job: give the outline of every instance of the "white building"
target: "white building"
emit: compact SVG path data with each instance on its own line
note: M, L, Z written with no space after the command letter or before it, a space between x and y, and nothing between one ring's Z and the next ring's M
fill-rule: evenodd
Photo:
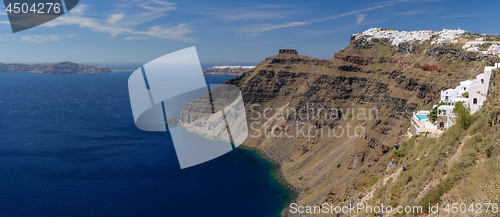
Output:
M460 85L458 86L454 89L450 89L442 91L441 92L441 101L444 102L449 102L453 99L459 97L463 97L464 94L469 91L470 87L474 81L473 79L469 80L468 80L460 82Z
M492 45L488 48L487 53L493 55L499 55L500 53L500 46L496 44L495 44L493 45Z
M458 92L454 89L449 89L447 90L441 91L441 101L446 102L458 96Z
M481 109L486 101L489 87L492 70L500 67L498 63L493 66L485 67L484 73L480 74L474 79L463 81L454 89L450 89L441 91L441 102L445 103L437 108L437 117L436 124L433 124L428 118L430 111L420 111L413 113L409 130L408 130L412 135L416 135L424 133L433 137L438 136L445 130L453 126L456 122L456 116L454 112L455 105L459 102L462 102L470 108L471 115L473 114ZM468 97L464 96L467 91L469 93ZM436 104L433 109L437 106Z
M479 110L483 107L483 103L486 101L489 87L492 70L497 68L500 67L498 63L493 66L485 67L484 73L480 74L476 77L475 81L470 87L469 93L469 97L468 106L469 104L471 110L471 114L473 114Z
M453 112L455 106L453 105L442 105L438 107L438 112L437 125L438 129L447 129L454 125L455 123L455 115Z
M471 115L473 114L481 109L483 105L487 98L488 91L490 80L492 70L496 68L500 67L499 63L494 66L486 67L485 66L484 73L480 74L474 79L463 81L454 89L450 89L441 91L441 102L445 103L437 108L438 112L437 125L438 129L447 129L454 125L456 117L453 111L455 106L457 102L464 102L464 104L470 108ZM468 92L468 97L463 96Z
M419 111L413 114L409 131L411 135L418 135L425 134L430 137L435 138L439 137L444 131L440 130L438 130L437 126L431 122L428 118L430 111L422 110Z

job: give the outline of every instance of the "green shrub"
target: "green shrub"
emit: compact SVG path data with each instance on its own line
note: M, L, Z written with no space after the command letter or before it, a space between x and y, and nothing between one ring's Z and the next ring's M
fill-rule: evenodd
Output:
M437 119L437 115L438 109L439 106L444 105L444 102L440 102L437 106L433 108L428 116L429 120L433 123L435 123Z
M372 177L368 180L363 182L362 183L361 185L366 188L372 186L376 183L377 183L380 178L381 177L374 176L376 177Z
M407 141L402 143L398 150L393 152L392 154L394 159L398 160L405 157L409 151L413 148L415 143L415 138L416 140L417 136L415 136L411 138L411 139Z
M386 61L385 57L384 56L380 56L377 60L377 63L382 63Z
M460 127L465 130L471 125L472 121L470 113L470 108L467 106L462 102L457 102L456 104L453 112L456 114L456 120Z

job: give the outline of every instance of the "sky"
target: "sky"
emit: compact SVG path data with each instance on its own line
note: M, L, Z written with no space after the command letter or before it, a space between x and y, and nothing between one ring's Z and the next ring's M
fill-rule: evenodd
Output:
M422 30L461 29L475 33L500 34L498 19L500 1L412 0L366 1L299 1L295 0L281 1L233 1L221 0L215 1L167 0L80 0L79 4L68 13L45 24L17 33L12 33L4 7L0 9L0 62L16 62L37 63L69 61L90 64L119 64L132 63L143 64L164 55L192 46L196 46L201 63L255 65L268 56L277 55L279 48L296 48L300 54L329 60L337 52L349 44L350 36L372 27L378 27L397 30Z

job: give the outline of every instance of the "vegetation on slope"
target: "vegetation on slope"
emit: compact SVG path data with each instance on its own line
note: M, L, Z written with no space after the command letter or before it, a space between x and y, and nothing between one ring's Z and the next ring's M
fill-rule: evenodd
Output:
M489 103L480 111L468 117L464 114L457 124L444 133L441 138L424 138L415 136L402 144L400 150L392 152L392 157L401 165L407 165L399 177L384 185L379 182L376 186L375 195L371 201L372 204L381 203L395 207L421 205L427 213L428 204L448 202L453 203L457 202L469 204L473 202L478 203L500 203L500 141L499 119L500 113L500 87L495 86L488 97ZM459 107L460 113L465 113L466 107ZM499 77L495 76L495 83L500 81Z

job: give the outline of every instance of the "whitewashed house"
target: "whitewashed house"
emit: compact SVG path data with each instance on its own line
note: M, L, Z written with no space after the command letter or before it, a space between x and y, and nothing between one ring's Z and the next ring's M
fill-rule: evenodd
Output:
M457 95L458 97L458 92L454 89L449 89L447 90L441 91L441 101L446 102L447 102L452 99L456 97Z
M459 97L459 98L463 96L466 92L469 92L470 87L475 80L471 79L473 80L468 80L460 82L460 85L458 86L454 89L450 89L442 91L441 92L441 101L444 102L449 102L453 99Z
M440 129L447 129L454 125L456 117L453 111L455 106L457 102L464 102L464 104L470 108L471 115L473 114L481 109L487 97L491 74L493 69L500 67L499 63L494 66L485 67L484 73L480 74L474 79L463 81L454 89L450 89L441 91L441 101L445 104L438 107L437 128ZM468 98L463 96L467 91L469 94Z
M457 97L448 101L443 105L439 106L437 109L437 117L436 124L438 129L447 129L454 125L456 117L453 111L457 102L462 102L467 103L469 99L464 97Z
M440 129L447 129L454 125L455 123L455 115L453 112L455 106L453 105L442 105L438 107L437 125L437 128Z
M469 97L468 106L469 104L471 110L471 114L473 114L482 108L483 105L487 98L488 90L491 76L492 70L498 68L499 64L498 63L493 66L485 67L484 73L480 74L476 77L475 81L470 87L469 93Z

